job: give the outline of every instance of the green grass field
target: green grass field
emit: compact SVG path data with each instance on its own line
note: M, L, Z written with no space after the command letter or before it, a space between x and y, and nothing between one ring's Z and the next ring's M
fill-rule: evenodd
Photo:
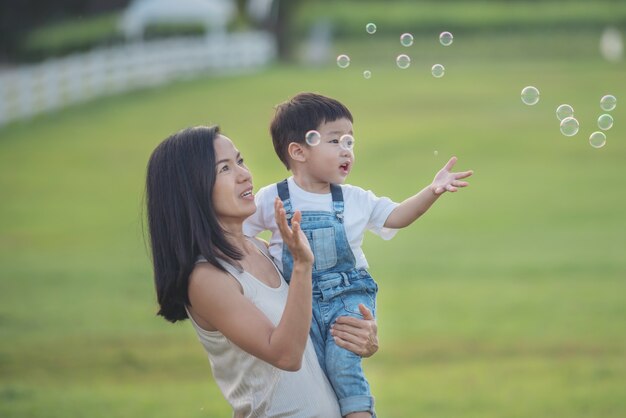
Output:
M378 305L381 350L365 362L380 417L481 418L624 417L626 410L626 190L622 179L626 150L626 66L602 61L597 52L599 33L591 32L461 37L448 49L420 37L411 51L414 64L405 72L394 67L393 57L402 50L395 40L346 41L336 51L350 53L353 59L349 69L278 67L250 76L204 78L101 100L0 128L0 417L228 417L231 412L212 379L206 358L188 323L172 325L157 317L150 265L141 227L145 164L154 146L171 133L188 125L218 123L242 150L259 187L287 176L274 155L267 128L273 105L301 91L316 91L340 99L355 115L356 165L348 181L399 201L425 187L451 154L459 156L458 170L475 169L469 189L442 197L426 216L388 242L368 235L364 248L381 290ZM599 98L609 92L619 97L606 147L594 150L586 141L600 113ZM554 110L559 103L571 103L582 126L578 135L570 138L560 135ZM541 89L541 102L532 108L520 103L519 91L529 83ZM446 76L435 80L428 72L434 62L446 64ZM365 68L373 72L370 81L360 75Z

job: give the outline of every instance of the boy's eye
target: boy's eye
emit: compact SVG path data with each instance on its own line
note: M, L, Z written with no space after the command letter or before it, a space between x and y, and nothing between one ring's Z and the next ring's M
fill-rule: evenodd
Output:
M329 143L338 144L339 142L339 140L337 139L333 139L329 141Z
M244 163L244 159L242 158L241 158L238 160L238 164L241 165L245 164Z

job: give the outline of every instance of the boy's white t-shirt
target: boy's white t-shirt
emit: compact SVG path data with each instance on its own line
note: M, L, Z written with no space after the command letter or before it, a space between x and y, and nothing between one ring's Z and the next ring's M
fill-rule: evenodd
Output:
M344 225L351 250L355 256L356 268L367 268L368 264L361 247L366 229L370 230L384 239L389 241L399 230L387 228L383 226L389 215L398 204L386 197L378 197L371 191L367 191L359 187L345 184L340 186L342 190L344 201ZM243 228L244 235L255 236L261 232L267 230L271 231L269 252L282 272L283 241L275 221L274 206L275 199L278 195L276 184L271 184L260 189L255 196L257 211L244 221ZM331 193L319 194L305 191L296 184L292 177L288 177L288 184L293 211L333 211Z

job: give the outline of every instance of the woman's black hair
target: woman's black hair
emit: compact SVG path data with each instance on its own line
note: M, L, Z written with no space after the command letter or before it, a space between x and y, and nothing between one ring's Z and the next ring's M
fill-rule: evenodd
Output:
M211 264L222 270L217 257L241 260L242 253L226 239L226 235L218 221L212 200L212 193L216 178L214 142L220 131L218 126L199 126L185 129L173 134L158 145L150 157L147 169L146 192L147 217L157 299L160 308L157 314L172 322L189 318L185 308L190 305L188 290L189 277L198 256L202 255Z

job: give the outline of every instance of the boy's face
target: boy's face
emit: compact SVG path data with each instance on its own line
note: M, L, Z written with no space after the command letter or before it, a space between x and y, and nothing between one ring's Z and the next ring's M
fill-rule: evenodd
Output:
M342 118L334 121L322 123L317 129L321 136L321 142L316 146L307 146L307 160L306 169L309 174L315 181L338 184L343 184L351 170L355 159L353 150L346 150L339 145L339 139L346 134L353 135L353 126L349 119Z

